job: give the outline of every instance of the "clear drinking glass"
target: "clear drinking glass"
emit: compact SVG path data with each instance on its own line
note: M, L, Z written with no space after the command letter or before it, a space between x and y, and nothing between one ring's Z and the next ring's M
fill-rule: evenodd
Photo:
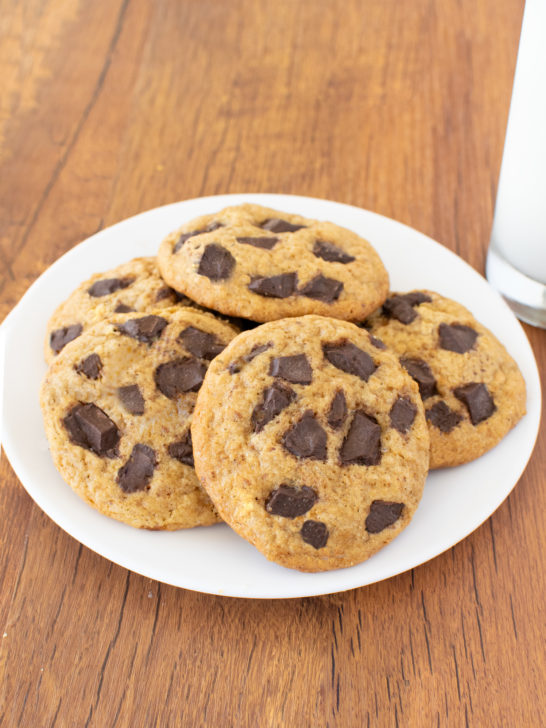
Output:
M546 0L527 0L524 13L515 77L491 236L486 266L486 274L489 281L504 297L519 318L533 325L546 328Z

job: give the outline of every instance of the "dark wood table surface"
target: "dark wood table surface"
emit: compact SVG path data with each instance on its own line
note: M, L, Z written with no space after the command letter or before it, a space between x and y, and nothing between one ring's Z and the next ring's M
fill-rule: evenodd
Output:
M59 256L89 235L135 213L180 199L227 192L281 192L328 198L374 210L425 232L483 272L510 98L523 5L521 0L184 0L0 1L0 318L5 316L32 282ZM543 434L517 487L492 517L461 543L430 562L385 582L331 596L275 601L221 598L174 588L131 573L86 549L56 526L28 497L3 454L0 464L0 726L449 726L540 726L544 720L544 535L546 445ZM546 362L546 332L525 327L543 373Z

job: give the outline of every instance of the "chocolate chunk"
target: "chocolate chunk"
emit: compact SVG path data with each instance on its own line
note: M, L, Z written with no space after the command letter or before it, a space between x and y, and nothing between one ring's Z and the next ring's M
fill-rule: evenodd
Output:
M432 301L431 297L424 293L419 291L414 291L400 296L404 299L412 306L417 306L423 303Z
M313 248L313 252L315 256L329 262L335 262L345 264L352 262L356 259L334 244L320 240L316 240Z
M352 421L347 435L340 449L340 459L342 465L356 464L361 465L378 465L381 459L381 429L375 418L366 414L363 410L356 411Z
M111 294L121 289L125 289L133 283L135 279L134 277L128 277L122 278L103 279L95 282L87 291L90 296L95 297L100 297Z
M120 432L115 424L104 411L92 403L80 404L74 406L62 420L72 442L77 445L90 450L100 456L112 457L116 456L115 448L117 447L120 437Z
M386 350L387 348L383 341L377 338L370 334L369 337L370 342L374 347L379 349L382 350Z
M57 354L63 349L65 345L79 336L83 329L82 324L75 324L55 330L50 334L50 346L54 353Z
M277 488L272 490L265 503L265 508L268 513L288 518L294 518L302 515L308 512L318 499L318 494L311 488L306 486L298 487L282 485Z
M266 297L283 298L287 298L295 293L297 285L297 273L293 272L278 275L270 277L261 277L252 279L248 286L249 290Z
M199 390L203 381L207 368L204 364L192 357L184 357L159 365L154 372L154 379L157 387L164 395L170 399L174 399L180 394L188 392L195 392Z
M273 358L270 363L269 375L279 377L292 383L301 384L309 384L312 380L312 369L305 354Z
M135 309L123 303L118 303L118 304L114 310L114 313L126 313L133 312L136 310Z
M176 297L176 291L168 286L164 286L157 291L155 298L156 302L172 297Z
M269 349L274 345L270 342L260 345L255 345L248 354L244 355L241 360L237 360L230 363L228 367L229 372L232 374L238 373L242 370L243 364L252 361L255 357Z
M137 384L120 387L117 390L118 397L126 410L131 414L136 415L140 415L144 414L145 408L145 401Z
M212 334L206 332L194 327L190 326L182 331L178 337L178 339L190 353L199 358L211 360L223 351L225 345L221 342Z
M339 429L345 421L347 414L347 408L346 399L343 391L338 390L333 399L328 412L327 417L328 424L334 429Z
M390 423L393 428L402 434L407 433L413 424L417 412L417 408L413 402L408 398L404 397L399 397L390 409Z
M193 455L191 431L189 429L181 440L171 443L168 447L168 454L182 463L194 467L194 460Z
M388 316L397 320L406 325L412 322L418 316L413 307L432 300L428 295L420 292L412 292L407 294L393 296L387 299L383 305L383 313Z
M280 383L276 382L271 386L263 391L263 401L254 408L251 417L251 421L254 432L259 432L296 398L296 393L291 389Z
M343 289L343 283L334 279L326 277L320 273L299 290L299 294L307 297L327 303L331 303L339 298L340 293Z
M423 400L437 393L436 381L428 364L423 360L416 358L400 358L400 362L413 379L418 383L420 395Z
M187 233L182 233L179 237L172 250L173 254L177 252L189 238L208 232L211 232L224 226L220 223L216 222L211 222L209 225L202 229L191 231Z
M161 336L163 330L167 325L168 322L162 317L154 315L148 315L143 317L129 320L117 327L117 329L121 334L126 335L143 343L150 344Z
M371 503L370 510L365 523L366 530L370 533L374 534L380 532L397 521L400 517L404 507L404 503L399 503L380 500L376 500Z
M345 341L338 344L325 344L322 346L324 355L329 362L337 368L343 371L357 376L366 382L377 368L372 359L368 354L350 342Z
M229 278L235 266L236 261L233 255L224 247L215 243L212 243L206 246L200 261L199 266L197 271L199 275L205 276L214 281L225 280Z
M153 475L157 462L154 450L148 446L143 444L136 444L133 449L127 462L119 469L116 480L122 490L126 493L133 493L139 491L146 490Z
M295 456L299 458L307 458L325 461L327 452L326 448L327 442L327 434L318 422L313 412L308 410L301 419L286 432L282 440L284 447Z
M310 545L317 549L324 547L328 541L329 533L327 526L323 522L308 520L304 522L300 532L303 540Z
M474 347L478 334L475 330L468 326L459 324L450 324L441 323L439 327L439 338L441 348L458 353L464 353L470 350Z
M495 412L497 408L488 390L487 386L483 383L469 383L453 390L456 397L465 404L469 412L472 424L476 425L490 417Z
M75 366L77 372L84 375L90 379L97 380L102 369L102 362L98 354L92 353Z
M442 432L447 433L451 432L464 418L458 413L449 408L449 406L443 401L438 401L430 409L426 411L426 420L436 427Z
M274 247L277 242L278 242L279 238L275 237L237 237L236 239L239 243L253 246L258 248L270 250Z
M270 342L259 345L255 345L248 354L242 358L247 362L252 361L255 357L269 349L274 345Z
M262 229L275 233L294 232L301 229L307 226L302 225L293 224L285 220L276 218L272 218L267 220L260 225Z

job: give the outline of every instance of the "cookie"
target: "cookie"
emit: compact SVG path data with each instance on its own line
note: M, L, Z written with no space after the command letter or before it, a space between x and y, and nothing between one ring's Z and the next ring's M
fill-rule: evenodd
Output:
M492 333L478 322L470 312L460 304L431 291L414 291L406 294L392 293L384 304L366 323L372 333L399 356L401 363L418 384L424 404L430 433L431 449L430 468L437 468L465 463L475 459L496 445L525 414L526 393L525 382L515 362Z
M312 313L360 322L384 301L388 290L388 275L378 255L369 243L353 232L328 222L321 222L251 204L243 204L192 220L168 236L161 244L158 255L158 264L162 275L168 284L202 305L227 315L238 316L262 322Z
M93 275L79 286L56 310L48 323L44 351L46 360L49 364L66 344L78 337L89 326L116 313L145 312L155 308L167 308L178 302L184 305L192 305L192 302L169 287L160 276L154 257L148 258L136 258L111 270Z
M429 444L427 428L417 386L391 353L377 347L368 333L348 322L312 315L271 322L240 335L211 363L197 401L192 427L196 472L225 522L274 562L304 571L320 571L349 566L363 561L393 539L409 523L419 503L428 469Z
M51 365L41 387L41 402L46 432L55 465L67 483L87 502L104 514L136 527L171 530L215 523L219 519L208 497L201 487L194 470L190 425L196 397L210 362L236 334L233 328L209 315L185 307L171 307L145 314L118 314L89 328L79 337L67 345Z

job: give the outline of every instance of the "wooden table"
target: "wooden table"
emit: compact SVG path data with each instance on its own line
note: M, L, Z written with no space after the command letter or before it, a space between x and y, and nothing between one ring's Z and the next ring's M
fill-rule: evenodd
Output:
M426 232L482 271L493 211L522 13L522 0L380 0L122 0L6 2L1 13L0 74L0 314L3 318L33 280L61 254L95 231L140 211L180 199L225 192L270 191L324 197L375 210ZM28 497L3 455L1 462L0 597L0 726L314 726L539 726L544 719L544 536L546 446L543 436L518 486L496 513L471 536L433 561L383 583L331 596L274 602L213 597L166 586L126 571L89 551L59 529ZM525 327L543 371L546 361L546 333Z

